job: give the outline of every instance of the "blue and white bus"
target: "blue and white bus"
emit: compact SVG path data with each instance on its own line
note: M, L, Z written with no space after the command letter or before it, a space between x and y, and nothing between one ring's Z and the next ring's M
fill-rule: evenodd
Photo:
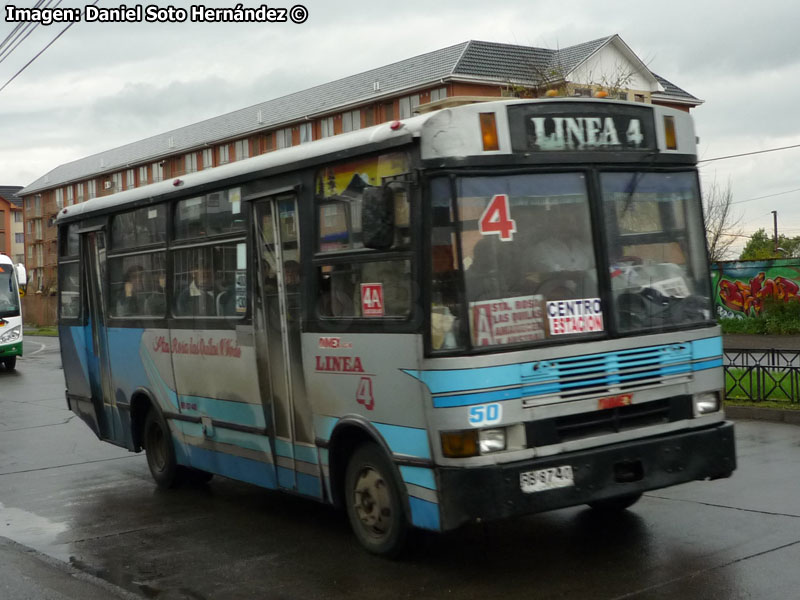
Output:
M688 114L664 107L605 100L504 100L449 108L281 150L64 208L59 216L60 337L68 404L101 439L145 454L157 485L168 488L184 477L216 474L343 506L362 545L376 554L396 554L411 528L446 531L470 521L498 519L586 503L598 509L626 509L646 491L700 479L728 478L736 466L733 427L722 414L722 343L712 314L693 125Z
M6 254L0 254L0 361L7 371L15 370L17 360L23 353L23 328L18 277L18 270L21 265L15 266L12 260Z

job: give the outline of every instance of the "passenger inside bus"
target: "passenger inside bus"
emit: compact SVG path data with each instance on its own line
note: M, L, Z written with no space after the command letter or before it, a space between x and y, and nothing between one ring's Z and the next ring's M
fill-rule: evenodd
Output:
M188 286L179 293L176 300L176 314L180 316L216 316L216 298L213 283L213 276L210 266L202 265L191 270L191 277Z
M133 265L125 271L124 282L121 295L117 301L115 314L120 317L138 315L144 314L145 302L144 268L140 265Z

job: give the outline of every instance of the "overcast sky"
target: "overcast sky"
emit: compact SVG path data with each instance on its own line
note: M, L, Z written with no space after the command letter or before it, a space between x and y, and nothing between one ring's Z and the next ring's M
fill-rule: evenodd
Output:
M754 3L675 0L663 2L575 0L566 3L533 0L457 1L303 0L309 15L305 24L77 23L0 93L0 185L26 185L62 163L325 82L471 39L555 48L568 46L617 33L653 71L706 101L694 111L701 159L800 144L800 34L800 6L791 0L764 0ZM772 231L772 210L778 210L780 232L800 236L800 152L799 148L709 163L701 168L705 188L713 180L730 185L747 234L762 226ZM63 29L64 25L40 26L0 64L0 87ZM6 4L31 8L36 0L6 0L0 23L0 40L10 33L16 24L5 22ZM236 1L207 0L205 7L234 7ZM81 7L91 2L62 1L60 6ZM294 3L277 1L269 6L290 8ZM120 2L100 0L98 6L118 6ZM185 8L193 3L177 0L172 5ZM257 1L245 0L244 6L258 6ZM167 7L169 0L152 3Z

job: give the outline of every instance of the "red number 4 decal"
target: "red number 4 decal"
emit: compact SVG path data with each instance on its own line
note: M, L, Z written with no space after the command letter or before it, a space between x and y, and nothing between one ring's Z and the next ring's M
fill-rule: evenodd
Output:
M499 235L501 241L513 241L513 234L517 231L515 221L510 218L510 210L508 196L505 194L498 194L493 197L481 216L479 220L479 232L484 235L495 234Z
M364 405L367 410L373 410L375 402L374 401L372 382L371 378L367 377L362 377L359 382L356 395L356 399L358 403Z

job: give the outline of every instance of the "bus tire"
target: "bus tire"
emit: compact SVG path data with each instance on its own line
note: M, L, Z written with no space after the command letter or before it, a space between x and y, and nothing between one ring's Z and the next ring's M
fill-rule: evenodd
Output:
M168 489L175 486L179 478L180 468L177 463L172 437L167 424L163 417L157 409L152 408L148 411L145 421L143 438L147 461L151 474L158 487L162 489Z
M11 371L15 370L16 366L17 358L16 356L11 356L13 357L8 357L3 359L3 363L6 369L10 371Z
M634 493L596 501L588 503L592 509L605 512L620 512L632 506L642 497L642 492L638 493Z
M345 476L345 503L350 523L357 538L364 548L373 554L391 557L399 555L404 548L408 534L408 527L398 475L385 453L376 444L369 442L358 447L349 460Z

